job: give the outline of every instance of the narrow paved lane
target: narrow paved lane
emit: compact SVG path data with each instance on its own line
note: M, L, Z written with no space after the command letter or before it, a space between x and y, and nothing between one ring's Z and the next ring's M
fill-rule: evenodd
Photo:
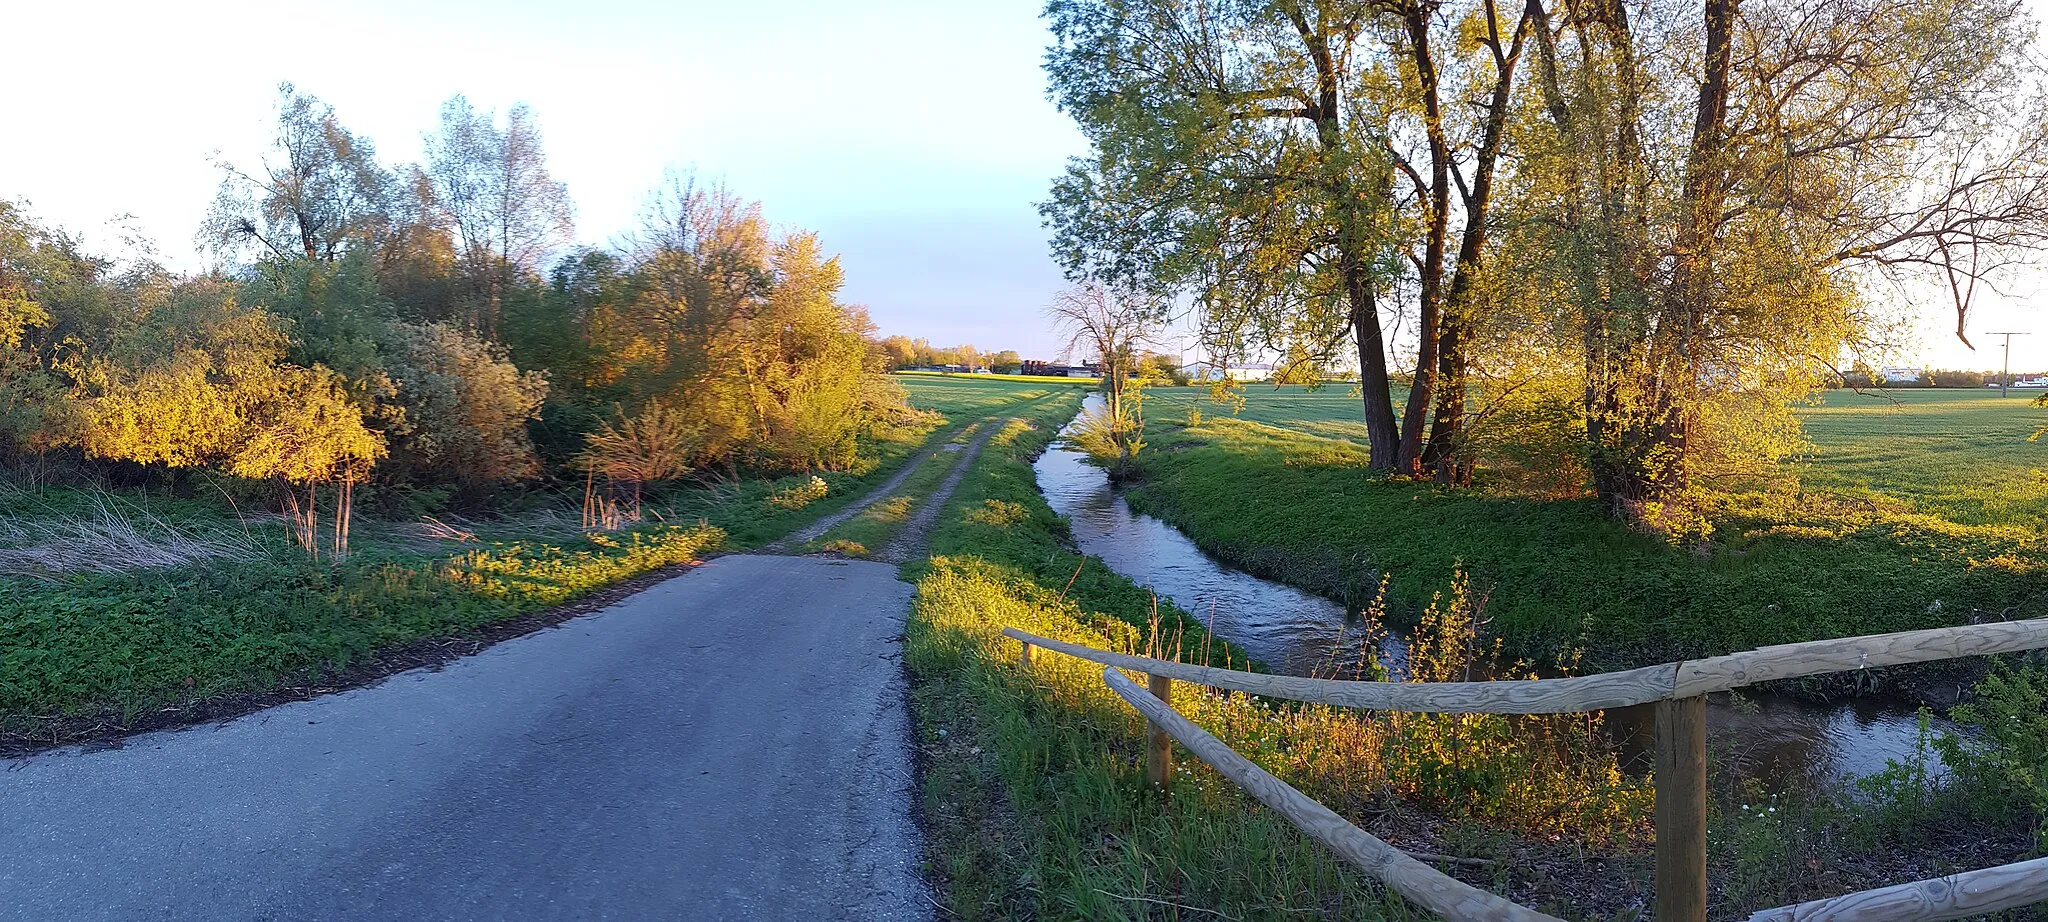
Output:
M731 555L659 585L608 610L498 645L437 672L405 673L377 686L276 708L222 725L136 737L116 751L59 751L0 763L0 919L929 919L911 798L911 761L899 642L911 590L883 563Z

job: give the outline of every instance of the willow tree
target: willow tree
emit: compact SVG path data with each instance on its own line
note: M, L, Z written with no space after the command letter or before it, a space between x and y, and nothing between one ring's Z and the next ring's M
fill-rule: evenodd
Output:
M1097 282L1068 288L1058 293L1047 310L1058 335L1064 338L1063 351L1070 356L1095 355L1099 362L1104 403L1101 411L1085 416L1075 438L1090 455L1110 463L1112 476L1125 476L1143 443L1141 347L1147 344L1162 306L1140 291L1112 289Z
M1872 285L1914 275L1951 293L1961 329L1974 285L2017 256L2048 243L2048 146L2029 48L2032 31L2016 3L2001 0L1826 2L1732 0L1640 5L1614 0L1579 0L1538 12L1539 101L1527 129L1516 194L1529 245L1540 248L1530 286L1570 307L1557 327L1583 360L1585 423L1595 490L1622 515L1653 513L1715 475L1786 450L1796 429L1786 402L1809 391L1866 318Z
M202 242L230 255L253 249L262 257L332 261L350 249L369 246L384 235L398 188L392 175L378 164L372 144L342 126L331 107L288 83L280 83L276 129L270 153L253 168L238 167L224 160L215 162L224 179L200 235Z
M1160 0L1062 0L1047 8L1058 42L1048 60L1055 96L1092 139L1095 156L1075 163L1043 209L1055 231L1055 249L1073 274L1193 294L1224 351L1296 349L1327 356L1347 335L1357 348L1372 467L1415 475L1432 463L1444 479L1455 479L1477 284L1489 247L1489 208L1514 106L1516 75L1537 9L1428 0L1219 3ZM1395 415L1387 311L1412 316L1416 364L1403 411Z

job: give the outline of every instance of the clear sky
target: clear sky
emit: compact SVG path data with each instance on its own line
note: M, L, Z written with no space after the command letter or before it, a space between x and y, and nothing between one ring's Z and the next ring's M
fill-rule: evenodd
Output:
M0 198L26 198L35 213L111 250L120 244L108 220L129 213L170 265L188 270L203 265L191 241L219 180L208 156L253 163L269 140L278 81L288 80L332 105L345 125L375 142L385 161L414 161L444 99L460 91L482 109L527 102L539 116L553 172L570 186L583 240L602 244L632 226L642 199L669 167L690 167L762 203L772 224L816 230L847 269L846 299L868 305L882 331L1038 354L1051 348L1041 311L1062 278L1048 256L1035 206L1068 157L1086 150L1080 133L1046 101L1040 62L1047 39L1037 0L891 0L887 3L466 0L370 0L343 4L244 0L4 4L12 89L0 96Z
M844 260L847 299L868 305L882 331L1050 356L1042 308L1061 283L1034 206L1068 157L1086 151L1081 135L1046 99L1040 60L1048 39L1036 0L892 0L858 3L667 0L360 0L344 4L265 0L31 3L4 0L11 91L0 95L0 198L26 198L39 216L85 236L94 248L120 248L109 219L128 213L174 268L201 266L191 238L219 181L208 156L253 163L269 140L278 81L288 80L333 105L346 126L374 141L387 162L413 161L445 98L460 91L483 109L528 102L538 114L554 172L570 186L584 242L603 244L631 226L642 199L669 167L689 167L763 203L771 223L815 230ZM2035 274L1983 302L1972 329L2039 331L2014 341L2014 366L2048 370L2048 301ZM1938 366L1996 367L1999 354L1987 336L1973 355L1955 341L1946 302L1918 292L1919 361Z

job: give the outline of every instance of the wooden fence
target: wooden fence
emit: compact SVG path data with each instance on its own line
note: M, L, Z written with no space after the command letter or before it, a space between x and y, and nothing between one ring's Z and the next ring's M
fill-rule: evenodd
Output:
M1254 764L1177 713L1170 705L1171 682L1177 680L1269 697L1374 710L1450 713L1535 714L1570 713L1649 703L1655 706L1655 919L1659 922L1704 922L1707 913L1706 836L1706 694L1779 679L2048 647L2048 618L1770 646L1747 652L1584 677L1515 681L1418 683L1329 680L1234 671L1099 650L1005 628L1004 634L1022 643L1021 664L1029 669L1035 647L1105 665L1102 681L1149 720L1147 780L1163 787L1171 778L1171 741L1176 740L1191 753L1398 894L1455 922L1558 922L1554 918L1461 882L1378 839ZM2039 859L1756 912L1750 922L1820 922L1828 921L1910 922L1956 919L2048 900L2048 859ZM1150 687L1142 689L1119 669L1145 673Z

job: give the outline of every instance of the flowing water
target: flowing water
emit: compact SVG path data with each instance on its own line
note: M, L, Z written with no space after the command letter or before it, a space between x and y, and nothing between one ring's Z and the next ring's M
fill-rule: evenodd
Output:
M1053 509L1070 520L1078 548L1211 625L1212 633L1229 640L1272 669L1294 675L1352 673L1372 655L1398 674L1405 652L1398 637L1385 638L1375 650L1364 627L1336 602L1230 568L1205 555L1188 536L1158 519L1133 512L1102 469L1062 442L1051 447L1035 464L1037 484ZM1710 758L1776 788L1797 780L1833 780L1868 775L1913 752L1920 731L1915 709L1902 703L1868 698L1824 705L1780 694L1749 692L1737 697L1715 694L1709 701ZM1651 724L1648 706L1609 711L1608 720L1626 761L1646 766ZM1094 409L1100 398L1090 396L1087 406Z

